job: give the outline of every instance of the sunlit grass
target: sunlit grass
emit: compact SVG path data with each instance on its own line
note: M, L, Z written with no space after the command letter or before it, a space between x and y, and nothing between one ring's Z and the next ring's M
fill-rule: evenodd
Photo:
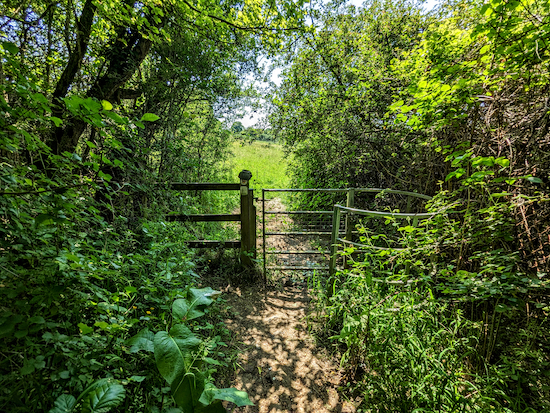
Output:
M245 143L242 147L240 142L233 143L233 152L234 156L229 160L233 174L237 180L239 172L244 169L250 170L253 176L251 182L251 187L258 190L264 188L288 188L290 184L290 180L287 171L288 162L284 155L281 145L274 143L257 141L250 144Z

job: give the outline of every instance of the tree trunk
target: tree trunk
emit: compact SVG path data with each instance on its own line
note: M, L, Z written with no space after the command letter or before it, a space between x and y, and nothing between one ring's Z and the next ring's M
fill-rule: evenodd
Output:
M107 72L98 78L87 92L85 97L91 97L100 100L116 101L120 98L119 91L137 70L149 52L153 42L151 39L146 38L135 28L120 27L117 38L106 54ZM96 9L91 0L87 0L84 6L82 14L78 24L77 44L70 56L66 67L58 82L53 97L59 107L53 115L63 119L64 105L61 99L66 96L80 69L87 48L92 26L94 14ZM88 123L84 119L76 118L69 120L65 117L64 125L54 128L50 142L50 147L55 155L65 152L74 152ZM163 26L164 21L158 25Z

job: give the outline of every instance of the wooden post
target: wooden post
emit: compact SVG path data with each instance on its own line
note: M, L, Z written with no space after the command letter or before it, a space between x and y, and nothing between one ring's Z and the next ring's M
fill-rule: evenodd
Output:
M251 171L244 170L239 173L240 183L240 198L241 220L241 251L240 255L241 265L246 267L250 267L254 264L251 258L252 251L251 226L251 205L250 198L249 181L252 176Z
M330 254L329 269L329 278L327 282L327 296L332 296L332 288L335 280L336 264L337 253L338 247L337 240L339 236L340 216L340 210L338 206L339 205L335 205L333 211L332 230Z
M353 214L348 212L345 217L345 239L352 242L352 233L353 229L352 220ZM347 199L346 206L350 208L354 208L354 202L355 188L349 188L347 194ZM349 268L347 260L345 254L343 257L343 263L345 269Z
M249 203L250 223L250 248L254 259L258 258L257 257L257 253L256 249L257 243L257 234L256 207L254 204L254 193L253 189L249 189L249 194L248 199Z

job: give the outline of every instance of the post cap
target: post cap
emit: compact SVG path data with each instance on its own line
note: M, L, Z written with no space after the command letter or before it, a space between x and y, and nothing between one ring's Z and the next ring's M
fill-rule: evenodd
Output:
M252 177L252 173L248 170L243 170L239 173L238 177L243 181L249 181Z

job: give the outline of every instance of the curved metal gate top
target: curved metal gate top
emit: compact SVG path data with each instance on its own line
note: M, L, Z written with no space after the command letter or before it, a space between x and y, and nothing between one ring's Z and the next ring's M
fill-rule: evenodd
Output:
M431 197L413 192L373 188L348 188L344 189L262 189L262 242L264 278L268 270L291 271L329 271L329 262L334 271L336 256L333 243L344 241L353 244L352 239L356 233L354 215L386 216L393 215L400 215L417 218L425 214L410 214L411 209L422 209L423 203ZM287 205L294 205L288 198L284 204L279 197L289 197L297 195L310 195L318 201L308 203L322 206L311 210L295 210ZM361 211L352 208L356 206L362 206L368 209L377 207L386 209L386 211ZM362 193L370 196L369 200L357 200L356 195ZM345 214L345 220L340 219L340 210L348 209L350 213ZM396 214L398 208L404 209L405 214ZM334 207L335 204L345 204L345 207L337 205L340 209ZM337 226L337 232L332 230ZM331 252L333 256L330 262Z

